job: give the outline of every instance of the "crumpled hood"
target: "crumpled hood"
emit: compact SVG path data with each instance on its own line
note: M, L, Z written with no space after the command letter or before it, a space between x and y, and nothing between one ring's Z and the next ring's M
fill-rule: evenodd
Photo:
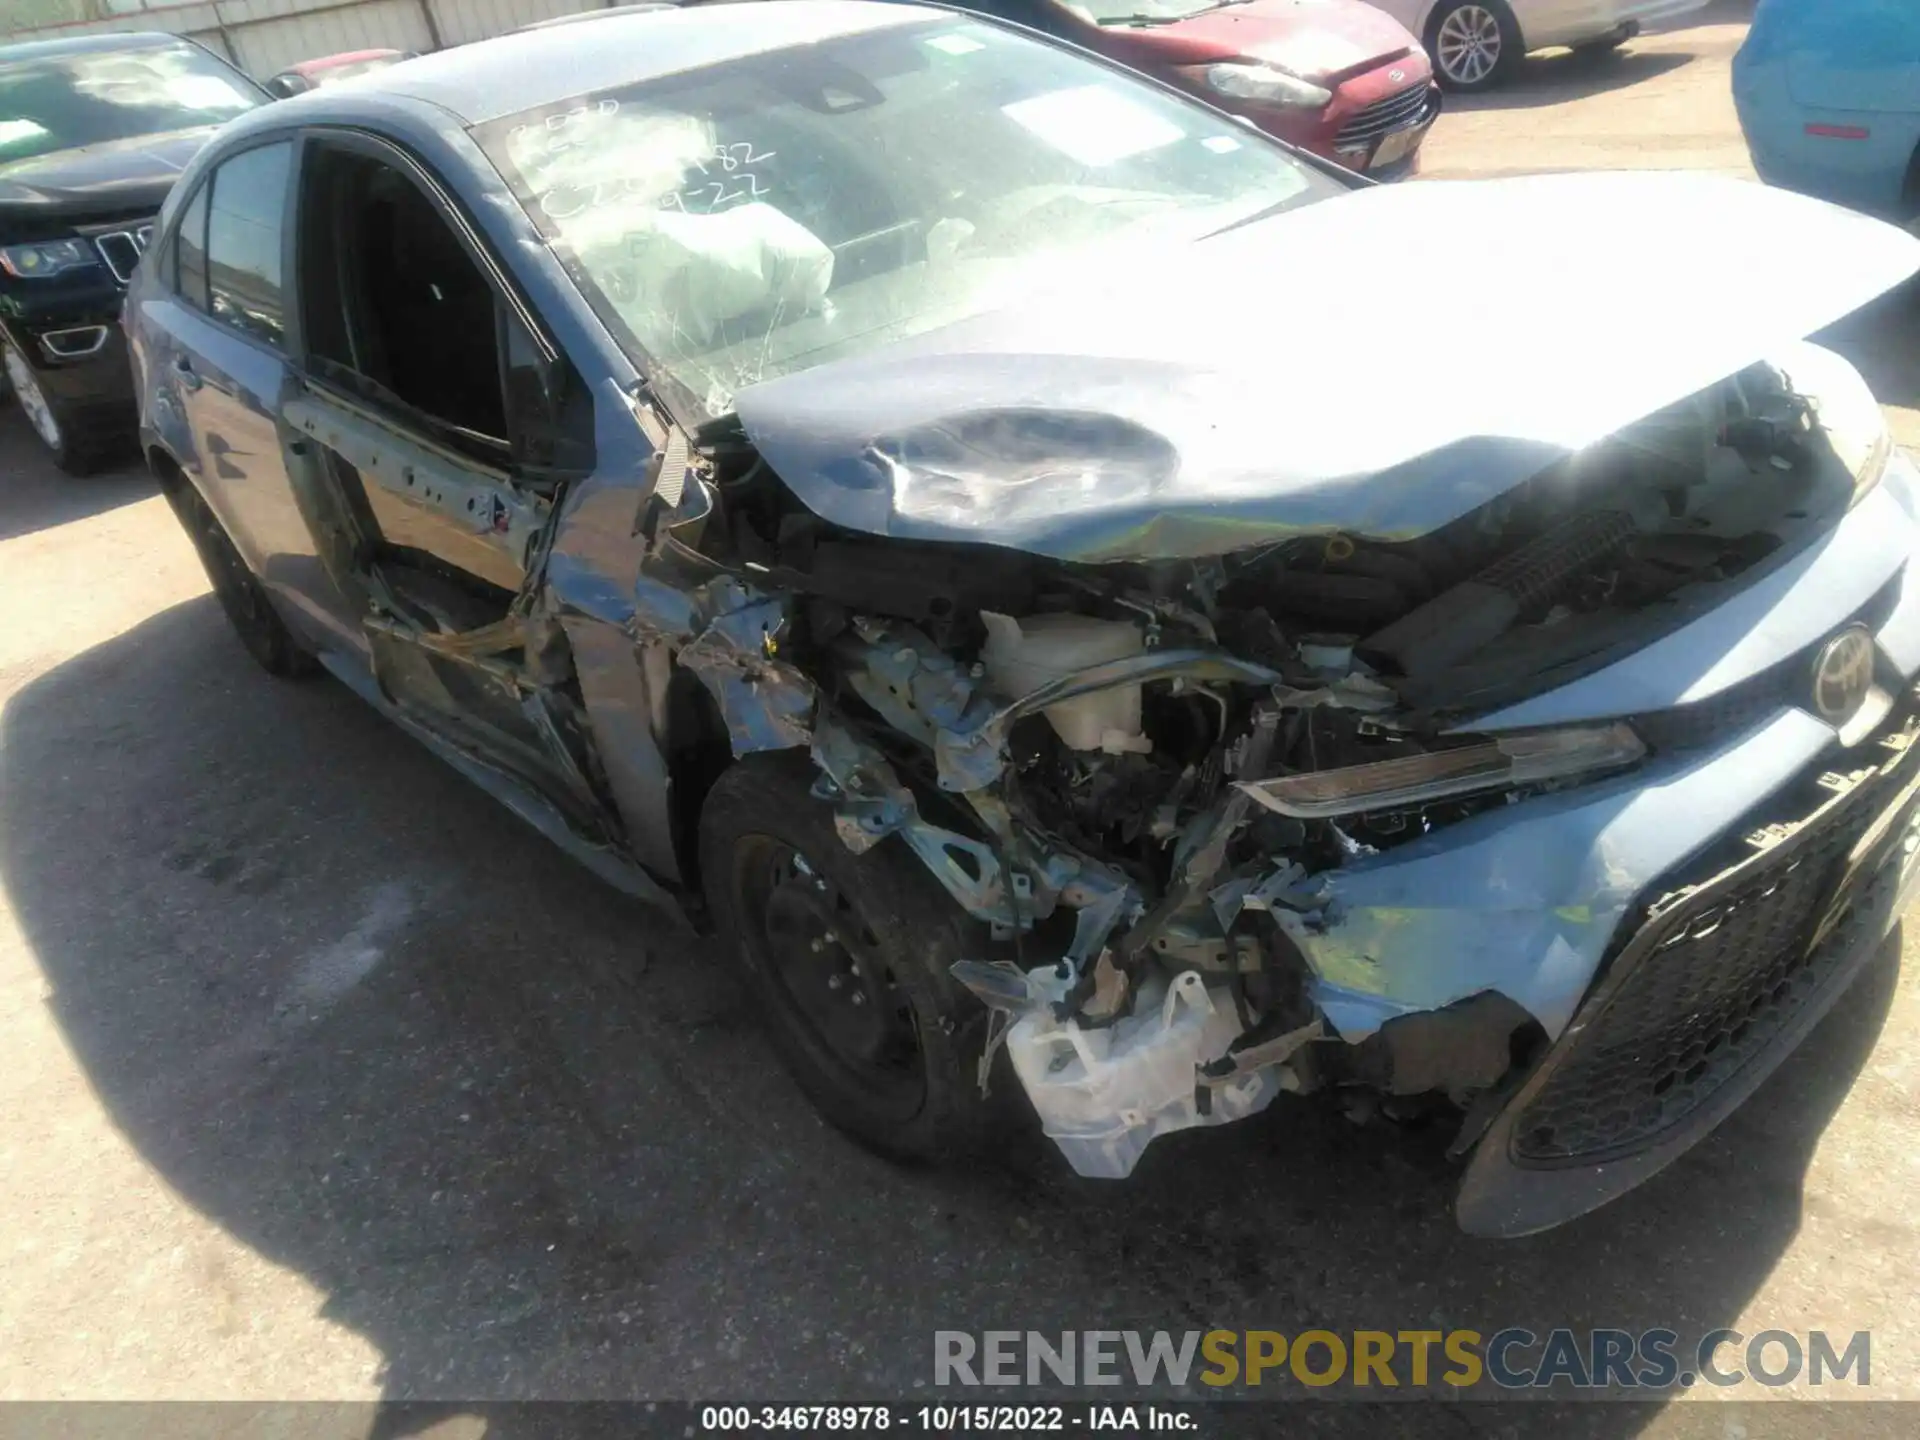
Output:
M1668 173L1613 173L1375 187L1222 233L1179 251L1127 283L1090 286L974 317L856 359L834 362L739 391L734 404L748 436L801 502L828 521L872 534L996 544L1075 561L1202 557L1316 531L1405 539L1456 520L1570 453L1823 327L1920 270L1920 241L1874 219L1744 181Z
M156 211L178 177L218 127L206 126L62 150L0 166L0 226L27 225L54 219L64 223L83 223L92 218Z
M1397 20L1361 0L1251 0L1207 11L1170 25L1154 27L1143 33L1216 46L1219 57L1248 56L1271 62L1303 78L1322 81L1394 56L1412 53L1415 39Z

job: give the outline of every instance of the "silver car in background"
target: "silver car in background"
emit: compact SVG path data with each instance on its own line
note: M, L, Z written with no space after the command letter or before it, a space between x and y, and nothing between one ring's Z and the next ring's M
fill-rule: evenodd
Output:
M1704 9L1710 0L1367 0L1398 19L1425 42L1440 81L1451 89L1467 92L1489 89L1507 79L1528 52L1565 45L1579 52L1601 53L1617 47L1649 27L1669 23Z

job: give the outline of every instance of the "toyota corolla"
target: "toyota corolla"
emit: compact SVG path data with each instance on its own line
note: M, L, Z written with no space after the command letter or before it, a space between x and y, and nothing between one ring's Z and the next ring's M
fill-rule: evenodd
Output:
M712 924L795 1078L836 1126L890 1155L946 1157L995 1143L990 1087L1018 1087L1076 1171L1124 1177L1156 1136L1355 1086L1456 1118L1467 1229L1517 1235L1578 1215L1671 1162L1755 1088L1884 942L1912 883L1920 761L1920 482L1855 370L1803 338L1915 271L1920 242L1868 218L1733 180L1621 173L1382 188L1302 157L1196 100L1082 52L947 9L793 0L738 26L722 6L643 13L467 46L240 117L193 163L170 199L127 309L147 453L246 648L275 676L326 669L609 880L681 923ZM1555 293L1674 232L1693 242L1583 314L1509 305L1435 351L1417 302L1388 284L1408 246L1472 254L1512 295Z

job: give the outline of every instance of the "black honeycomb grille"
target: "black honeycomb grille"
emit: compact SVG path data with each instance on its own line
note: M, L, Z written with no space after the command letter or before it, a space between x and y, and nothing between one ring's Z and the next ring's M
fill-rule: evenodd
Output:
M1757 834L1747 843L1770 846L1719 880L1676 893L1653 907L1621 949L1619 981L1599 1001L1596 1014L1578 1018L1565 1050L1520 1115L1511 1146L1516 1161L1538 1165L1598 1160L1647 1148L1707 1099L1789 1022L1847 951L1844 922L1818 946L1810 945L1848 856L1892 796L1894 773L1905 779L1910 766L1905 762L1878 774L1872 766L1844 775L1809 776L1800 791L1826 797L1824 806L1808 798L1804 826L1786 838Z

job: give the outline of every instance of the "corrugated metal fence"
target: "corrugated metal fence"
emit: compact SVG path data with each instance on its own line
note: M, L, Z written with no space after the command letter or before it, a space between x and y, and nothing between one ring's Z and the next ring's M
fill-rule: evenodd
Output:
M295 62L341 52L377 48L428 51L494 35L537 20L604 6L610 0L0 0L0 42L115 30L161 29L194 37L262 79Z

